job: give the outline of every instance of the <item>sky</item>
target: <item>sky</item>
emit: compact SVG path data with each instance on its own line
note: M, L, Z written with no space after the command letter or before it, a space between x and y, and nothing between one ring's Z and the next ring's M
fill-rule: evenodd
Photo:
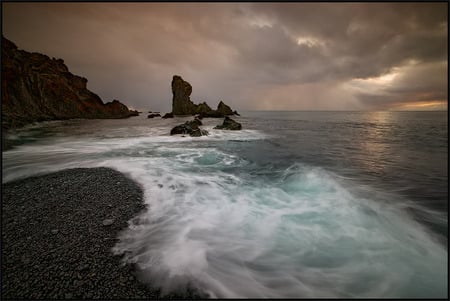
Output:
M237 111L254 110L448 110L448 3L348 3L2 3L2 34L24 50L43 53L51 57L63 58L71 73L88 78L88 89L99 95L104 102L117 99L134 109L166 112L171 111L171 81L173 75L180 75L193 86L191 100L195 103L206 101L214 109L221 99Z

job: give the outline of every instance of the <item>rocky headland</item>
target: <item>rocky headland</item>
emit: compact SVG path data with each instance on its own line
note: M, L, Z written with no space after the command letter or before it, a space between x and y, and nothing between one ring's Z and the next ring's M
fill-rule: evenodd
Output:
M62 59L50 58L46 55L34 52L29 52L19 49L14 43L2 36L2 129L6 129L18 127L34 122L54 120L61 120L75 118L125 118L138 115L138 111L130 111L127 106L116 99L105 104L98 95L87 89L87 79L73 74L69 70Z

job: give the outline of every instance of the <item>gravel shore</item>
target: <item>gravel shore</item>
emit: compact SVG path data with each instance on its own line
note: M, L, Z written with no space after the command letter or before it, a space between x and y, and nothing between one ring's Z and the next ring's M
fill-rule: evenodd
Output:
M133 266L122 264L120 256L114 256L111 252L119 232L127 227L127 222L145 208L142 201L143 193L140 186L117 171L106 168L80 169L62 171L37 177L33 177L8 183L2 185L3 210L2 217L2 299L152 299L161 297L159 292L141 283L135 278ZM182 298L189 298L194 296L174 296L163 297Z

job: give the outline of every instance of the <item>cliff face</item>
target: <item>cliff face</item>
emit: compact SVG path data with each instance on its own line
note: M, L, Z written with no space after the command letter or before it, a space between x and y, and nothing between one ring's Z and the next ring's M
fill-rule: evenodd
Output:
M171 83L173 96L172 105L172 113L175 115L187 115L200 114L206 117L223 117L227 115L232 115L238 113L235 111L233 112L230 107L225 104L221 101L218 106L217 110L212 110L206 102L195 104L190 100L190 96L192 92L192 86L188 82L183 80L180 76L174 75Z
M128 107L116 100L107 104L103 103L100 97L86 88L87 79L71 74L62 59L51 59L46 55L19 50L16 45L2 36L2 128L18 127L32 122L76 118L123 118L131 116Z

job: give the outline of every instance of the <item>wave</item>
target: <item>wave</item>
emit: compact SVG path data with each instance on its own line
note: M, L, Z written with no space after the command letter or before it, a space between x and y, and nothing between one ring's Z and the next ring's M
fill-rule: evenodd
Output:
M373 188L357 184L351 179L343 178L323 169L296 163L285 169L275 169L263 177L256 172L261 166L214 146L214 141L264 139L268 137L257 131L226 132L211 130L211 136L196 138L163 135L161 129L156 129L152 135L121 138L58 137L49 143L23 145L3 153L3 183L22 177L73 167L111 167L126 174L142 185L148 209L129 223L129 228L122 232L112 252L124 255L124 262L134 263L139 267L141 279L161 288L166 293L195 286L213 297L277 298L282 297L356 297L445 298L447 293L448 272L447 267L447 250L430 232L408 215L406 207L415 206L394 194L381 194ZM432 215L436 213L428 211L423 214ZM447 218L437 216L445 223Z
M125 255L125 261L136 263L142 270L142 277L167 292L184 289L192 284L208 292L210 297L274 297L445 297L447 286L447 251L419 224L398 208L372 199L356 198L327 172L316 168L294 166L286 170L281 177L270 183L247 179L219 171L196 172L186 171L164 162L164 166L153 164L152 172L133 176L144 185L149 209L138 221L122 234L114 252ZM128 164L122 166L114 164L120 170L134 175Z

